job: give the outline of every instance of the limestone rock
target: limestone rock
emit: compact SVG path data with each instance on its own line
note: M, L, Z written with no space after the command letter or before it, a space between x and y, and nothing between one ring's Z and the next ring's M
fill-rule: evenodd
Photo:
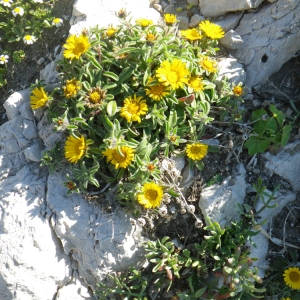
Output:
M277 2L263 6L256 12L244 14L244 15L235 31L240 35L244 43L243 48L231 52L231 54L239 60L245 67L247 74L247 78L246 85L250 88L258 84L264 84L271 75L279 70L283 64L292 58L299 49L300 41L300 29L298 25L300 21L300 2L297 0L288 1L284 0L278 0Z
M201 195L199 202L199 206L205 218L207 216L211 219L219 223L221 227L228 225L231 221L240 219L240 215L237 211L237 205L239 202L242 206L246 193L246 186L245 175L246 171L243 165L241 164L237 166L235 174L227 178L219 185L213 185L202 190Z
M300 143L299 141L292 143L287 145L278 153L275 156L268 152L262 155L266 160L265 167L267 170L280 176L289 182L295 192L300 191L300 170L299 166L300 156Z
M193 28L194 27L198 26L201 21L205 20L205 17L202 16L198 14L196 14L192 16L190 21L189 26Z
M256 8L264 1L262 0L255 0L251 1L247 0L225 0L219 1L203 0L199 0L199 4L202 15L206 17L217 17L226 14L227 12L240 11Z
M46 201L47 205L45 212L49 219L56 234L61 241L66 254L71 254L78 264L79 274L90 287L95 288L96 282L102 280L105 275L112 271L120 271L125 270L130 266L135 266L143 260L144 253L140 243L144 241L140 235L142 228L132 226L128 216L124 216L124 211L115 211L111 214L104 214L99 207L90 203L80 195L75 194L67 197L67 188L63 186L65 179L63 174L54 173L49 176L47 184L48 190Z
M219 71L217 80L216 81L218 85L225 76L228 78L229 82L235 82L236 84L241 83L239 82L244 83L246 80L246 72L245 72L242 64L237 61L237 59L233 58L224 58L226 59L222 59L219 63Z
M231 30L227 32L221 40L220 38L220 45L221 45L229 49L239 49L243 47L243 41L241 37L233 30Z
M221 19L214 21L214 23L220 26L221 26L224 31L225 32L229 32L227 31L232 30L237 26L243 15L242 13L239 13L235 14L229 14L225 16Z

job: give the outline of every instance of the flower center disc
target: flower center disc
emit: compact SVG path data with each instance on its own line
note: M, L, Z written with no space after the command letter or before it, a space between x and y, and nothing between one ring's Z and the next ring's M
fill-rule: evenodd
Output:
M296 272L291 272L289 275L290 280L293 282L299 282L300 278L300 275Z
M126 152L125 154L124 152L122 157L117 151L114 151L113 156L114 160L120 163L121 162L125 161L126 159Z
M197 154L201 152L201 149L200 148L196 146L192 146L190 150L193 154Z
M85 49L85 45L83 43L80 43L76 44L76 45L74 49L74 54L77 55L83 53Z
M178 80L178 76L176 72L172 71L170 73L169 71L167 78L168 76L168 81L172 83L176 83Z
M157 191L153 190L147 190L145 193L145 197L149 200L154 200L156 199L158 195Z
M128 111L133 115L139 112L140 106L135 103L131 103L128 107Z
M66 87L67 92L69 93L73 93L74 92L76 87L74 87L76 86L72 84L68 84Z
M93 103L98 103L100 99L100 96L98 92L93 92L92 94L91 92L90 99Z

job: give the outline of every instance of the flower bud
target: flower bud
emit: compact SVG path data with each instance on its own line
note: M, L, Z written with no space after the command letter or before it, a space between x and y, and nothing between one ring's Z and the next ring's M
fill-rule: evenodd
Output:
M195 227L198 228L202 228L203 226L203 222L199 219L198 218L195 222Z

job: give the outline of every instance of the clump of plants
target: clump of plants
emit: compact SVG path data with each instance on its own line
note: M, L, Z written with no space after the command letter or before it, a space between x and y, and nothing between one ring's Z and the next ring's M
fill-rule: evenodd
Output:
M117 198L124 204L147 209L159 207L165 194L171 193L170 185L166 184L162 175L160 166L162 158L177 156L184 156L192 167L202 170L204 166L202 160L212 148L201 139L208 123L213 119L209 116L211 104L216 102L219 97L237 97L235 92L226 84L223 89L218 89L214 83L218 72L218 63L214 56L217 51L217 42L224 34L221 27L208 21L203 21L198 28L181 31L179 37L176 33L177 16L165 14L165 26L155 25L149 19L140 19L133 22L124 19L119 26L109 26L105 28L96 28L69 37L64 45L63 58L58 65L62 80L62 87L48 95L41 83L32 89L31 105L34 110L47 106L49 120L55 124L56 130L61 132L64 139L58 151L45 152L43 163L48 164L52 161L61 161L69 165L68 175L70 191L86 191L90 186L100 187L101 184L114 183L118 186ZM51 153L57 153L56 157L51 157Z
M115 299L119 295L123 295L124 299L151 299L150 295L162 296L172 288L173 299L252 299L264 298L265 288L261 287L262 279L257 275L258 269L252 266L256 258L251 258L249 248L245 243L259 232L252 229L253 225L250 218L238 222L234 222L230 225L223 228L217 223L207 219L208 226L204 227L206 234L203 241L189 246L183 249L176 247L169 237L165 237L160 240L148 242L146 248L146 258L150 261L147 270L140 271L130 268L129 273L123 273L118 276L109 275L112 284L100 283L96 293L100 299ZM133 298L138 294L140 298Z
M63 21L62 19L53 17L51 12L56 0L45 1L41 0L0 0L0 31L1 41L0 70L0 87L6 84L5 73L6 75L6 66L11 58L14 62L19 63L24 57L24 51L16 48L17 43L21 41L26 45L31 45L38 39L42 37L42 34L45 28L58 27L62 25Z

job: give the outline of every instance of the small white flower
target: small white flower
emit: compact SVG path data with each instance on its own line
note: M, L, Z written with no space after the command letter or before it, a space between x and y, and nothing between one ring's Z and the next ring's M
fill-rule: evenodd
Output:
M163 217L167 215L168 213L167 207L165 206L161 206L163 207L160 207L158 212L161 217Z
M34 3L43 3L43 0L33 0Z
M33 44L37 39L36 37L29 35L25 35L23 39L24 43L27 44Z
M9 56L7 55L2 55L4 54L0 55L0 64L6 64L8 61Z
M15 17L18 15L22 16L24 13L24 9L21 7L17 7L15 8L14 8L12 12Z
M137 223L140 227L142 227L146 225L146 223L145 219L141 218L138 218Z
M1 4L2 4L7 7L10 7L12 2L12 0L1 0L0 3Z
M63 20L59 18L55 18L52 22L52 25L56 25L54 26L58 27L62 26Z

